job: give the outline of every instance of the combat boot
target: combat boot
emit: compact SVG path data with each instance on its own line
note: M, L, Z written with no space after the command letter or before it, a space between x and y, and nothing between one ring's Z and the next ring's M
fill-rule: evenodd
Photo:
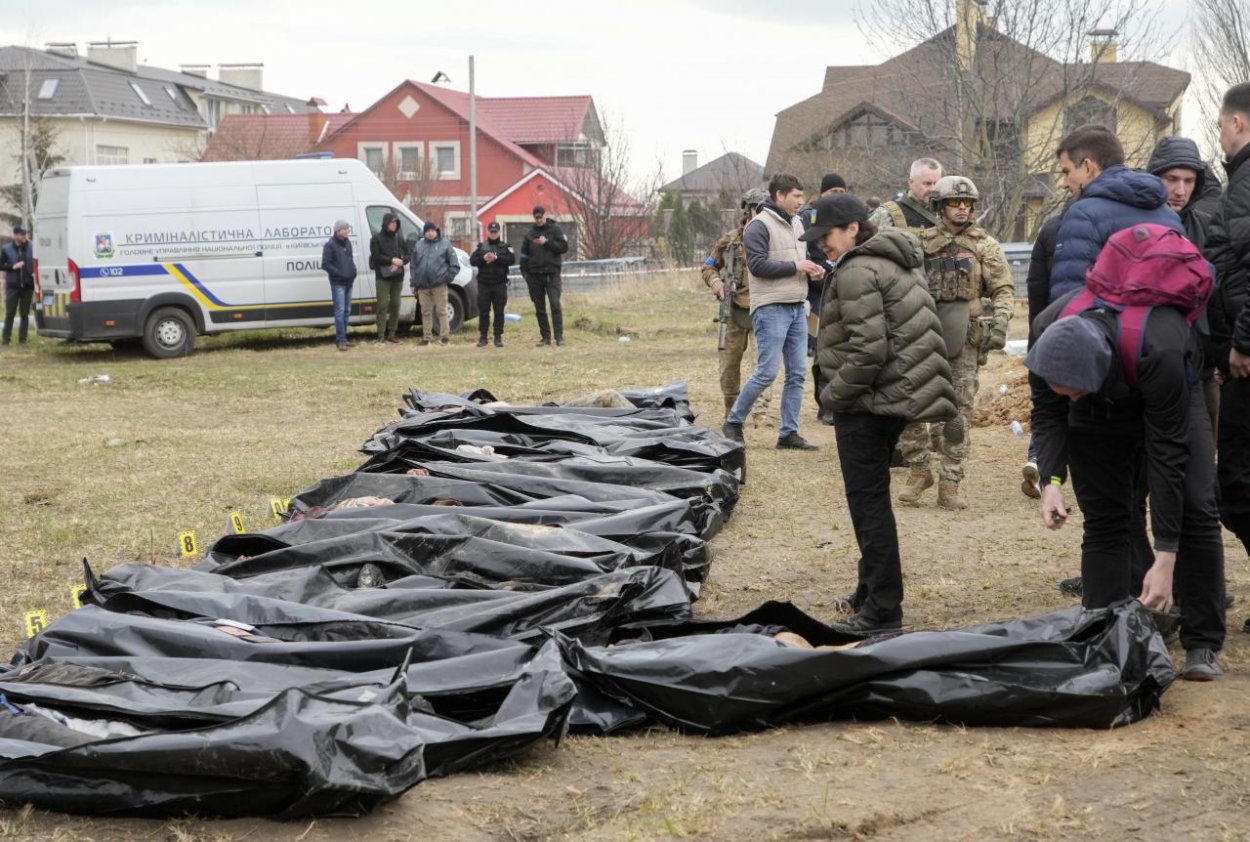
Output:
M934 484L932 474L927 466L912 466L905 488L899 495L898 500L903 503L911 505L917 505L923 492Z
M958 481L948 480L940 480L938 492L938 506L945 509L954 510L961 510L966 508L967 504L960 498L958 493L959 485Z

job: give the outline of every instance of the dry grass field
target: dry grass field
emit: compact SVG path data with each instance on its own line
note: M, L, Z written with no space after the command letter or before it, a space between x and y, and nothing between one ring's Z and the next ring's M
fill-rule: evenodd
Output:
M713 740L653 729L611 738L578 737L536 748L517 761L423 784L365 819L305 822L100 820L19 809L0 811L0 839L313 842L317 840L758 839L1168 839L1250 839L1250 702L1250 647L1240 629L1250 595L1245 553L1228 540L1228 576L1239 603L1230 614L1225 681L1210 685L1176 684L1164 697L1163 712L1140 724L1111 732L948 727L896 722L814 724ZM177 533L194 529L203 547L226 530L229 513L240 512L250 530L264 528L270 500L359 465L358 445L394 414L409 386L455 392L487 387L503 399L525 402L567 398L593 389L688 380L693 405L709 424L720 424L711 302L693 275L658 279L566 299L567 346L538 349L529 301L509 305L526 319L508 327L505 349L476 349L473 323L447 348L373 344L336 354L328 331L286 331L202 340L194 356L164 363L104 346L70 347L41 340L0 352L0 411L5 419L0 476L1 647L13 650L27 611L67 612L84 556L99 570L133 560L178 566ZM1018 484L1024 444L1007 427L1021 401L1020 362L996 354L982 376L985 426L975 429L965 512L899 507L909 625L943 628L1044 612L1072 604L1055 586L1078 568L1080 515L1061 533L1046 532ZM716 558L699 616L733 617L768 599L789 599L815 616L832 618L831 602L853 584L856 555L830 428L816 424L809 394L803 410L803 433L822 446L812 454L775 451L775 427L747 430L751 474L733 522L712 543ZM109 383L79 383L107 372Z

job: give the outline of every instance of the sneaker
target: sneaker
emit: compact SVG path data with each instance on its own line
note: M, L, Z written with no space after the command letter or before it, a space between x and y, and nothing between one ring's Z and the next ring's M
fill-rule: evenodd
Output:
M543 339L536 343L536 347L542 347L551 345L551 339Z
M488 341L485 337L481 337L476 344L476 347L481 348L488 346Z
M1022 477L1021 490L1027 496L1034 499L1040 499L1041 495L1040 484L1040 474L1037 466L1035 462L1030 461L1025 463L1022 469Z
M848 615L852 615L857 613L861 605L856 592L853 592L843 597L834 598L833 606L834 610L839 613Z
M890 620L877 620L857 613L847 620L835 622L828 624L833 630L844 634L861 637L869 636L883 632L896 631L902 628L901 617Z
M501 337L496 337L494 340L494 347L499 348L505 347Z
M337 343L337 351L344 352L348 350L349 346L347 343Z
M737 423L726 421L722 426L722 433L724 437L739 443L744 444L745 442L742 425Z
M1083 582L1080 576L1066 579L1060 581L1059 586L1060 591L1065 594L1070 596L1079 597L1083 596Z
M400 344L401 340L396 336L392 334L386 337L386 342L391 343Z
M556 346L563 346L565 341L561 338L555 341Z
M419 343L420 346L428 346L431 344L431 340L428 338L422 338Z
M440 340L440 345L445 346L449 345L449 338L445 336L443 336Z
M1221 677L1224 673L1215 650L1204 648L1199 648L1187 651L1185 666L1181 674L1182 679L1191 681L1208 682Z
M814 451L819 449L818 446L811 443L806 440L797 432L793 432L779 439L776 445L776 449L791 449L805 451Z
M347 340L344 344L349 348L351 347L355 347L356 343L352 340Z

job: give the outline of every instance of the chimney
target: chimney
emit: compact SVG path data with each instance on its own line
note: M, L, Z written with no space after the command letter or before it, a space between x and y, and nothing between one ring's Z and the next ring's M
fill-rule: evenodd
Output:
M327 117L316 105L316 99L308 101L309 109L307 114L308 124L308 142L310 149L319 143L324 132L327 121Z
M697 150L687 149L682 151L682 172L683 176L687 175L698 168L698 155Z
M989 25L984 8L986 0L956 0L955 47L956 59L960 69L969 73L975 64L979 25Z
M88 51L87 56L89 61L132 73L137 70L137 42L133 41L115 42L110 40L103 42L87 42Z
M223 83L233 85L255 91L263 91L263 63L236 63L234 64L219 64L218 80Z
M1116 40L1119 31L1112 29L1099 29L1090 32L1090 63L1116 63L1118 59L1118 46Z
M180 65L179 68L182 73L203 78L207 78L208 72L210 66L205 64L188 64L186 65Z
M78 53L76 42L49 42L45 44L47 52L71 58L78 58Z

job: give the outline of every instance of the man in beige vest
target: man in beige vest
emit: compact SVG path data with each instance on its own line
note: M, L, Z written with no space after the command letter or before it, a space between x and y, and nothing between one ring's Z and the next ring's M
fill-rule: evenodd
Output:
M756 216L743 230L743 247L746 255L751 317L757 345L757 366L741 390L724 423L723 430L725 436L743 442L743 425L754 403L775 378L784 359L785 368L781 404L781 423L777 445L779 449L813 450L818 449L799 435L798 424L805 377L807 344L806 305L809 278L823 278L824 268L806 257L806 245L798 240L804 230L797 214L804 202L803 187L795 176L779 173L770 180L769 199L762 203Z

